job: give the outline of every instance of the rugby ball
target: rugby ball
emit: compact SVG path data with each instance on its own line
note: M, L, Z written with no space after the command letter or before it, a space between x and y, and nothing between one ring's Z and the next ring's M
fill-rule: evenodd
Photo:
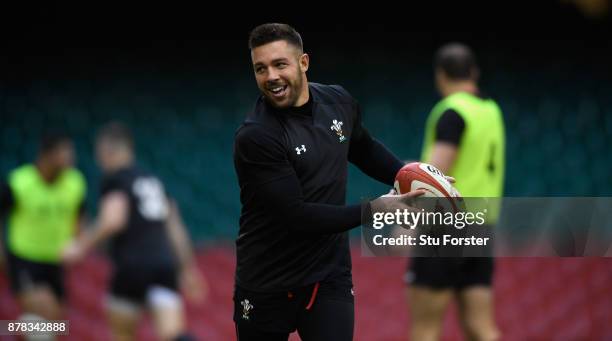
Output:
M444 198L447 200L429 200L430 203L435 203L437 207L439 203L455 212L460 211L462 199L459 193L446 178L444 174L438 169L430 164L418 162L415 162L404 165L398 172L395 179L394 186L396 192L402 194L417 190L424 190L425 194L419 198Z

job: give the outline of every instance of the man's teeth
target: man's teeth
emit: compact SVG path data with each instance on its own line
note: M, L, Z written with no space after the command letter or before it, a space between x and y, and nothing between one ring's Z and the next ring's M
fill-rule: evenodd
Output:
M278 93L282 91L284 87L280 86L281 87L276 87L269 90L275 93Z

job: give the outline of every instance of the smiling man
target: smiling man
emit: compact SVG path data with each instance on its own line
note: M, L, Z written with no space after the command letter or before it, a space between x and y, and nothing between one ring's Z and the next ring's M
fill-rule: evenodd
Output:
M309 65L309 56L303 52L302 38L292 27L284 24L264 24L251 31L249 44L254 72L261 95L235 136L234 161L240 187L242 208L237 246L234 319L239 340L287 340L289 333L297 330L302 340L334 341L353 340L354 306L348 230L360 225L362 213L369 214L370 210L393 212L397 209L411 209L409 202L421 192L382 196L367 204L345 205L348 163L353 163L369 176L390 186L403 163L371 136L362 126L359 106L346 90L337 85L331 86L308 82L306 75Z

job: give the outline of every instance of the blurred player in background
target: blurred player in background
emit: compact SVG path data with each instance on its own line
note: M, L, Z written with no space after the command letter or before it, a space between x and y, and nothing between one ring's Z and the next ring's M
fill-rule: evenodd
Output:
M110 254L114 269L110 292L107 303L108 315L115 340L130 340L134 338L142 307L145 303L152 316L157 335L163 340L191 340L186 331L186 317L179 289L183 289L188 298L198 301L203 299L205 283L196 265L188 236L175 203L167 197L163 184L156 176L138 167L135 163L133 142L130 131L120 123L111 123L101 128L96 141L96 157L104 174L99 205L99 213L93 229L84 233L64 251L64 259L70 263L80 259L91 249L105 240L110 239Z
M503 193L505 158L505 134L502 114L497 104L480 91L478 85L479 71L474 54L464 44L452 43L442 47L436 52L434 64L436 86L443 99L434 107L426 123L422 160L435 166L446 174L456 178L455 186L464 197L484 198L501 197ZM408 297L412 320L411 340L440 340L443 319L449 303L453 297L457 297L460 320L469 340L498 340L500 335L494 319L493 298L491 287L494 263L493 257L467 258L423 258L415 257L405 279L409 282ZM496 217L492 216L486 223L494 223Z
M24 314L21 318L54 320L62 317L65 294L64 281L64 270L61 263L61 252L77 232L83 216L86 191L86 183L82 174L72 167L74 160L74 149L71 139L66 135L59 133L52 133L42 137L37 158L34 163L24 165L10 172L7 181L0 186L0 221L6 215L8 231L6 243L0 242L0 250L5 243L6 253L0 251L0 264L4 253L11 285Z

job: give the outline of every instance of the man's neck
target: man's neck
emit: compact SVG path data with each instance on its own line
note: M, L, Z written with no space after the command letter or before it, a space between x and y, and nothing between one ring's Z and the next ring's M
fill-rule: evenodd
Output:
M444 92L445 92L444 97L445 97L461 92L466 92L475 95L477 95L479 92L477 84L471 81L464 81L462 82L457 82L449 84L447 86Z
M134 157L132 153L126 150L119 150L114 157L112 161L107 169L108 172L113 173L122 169L128 168L132 165L134 161Z
M129 168L132 164L132 160L122 160L118 162L117 162L110 167L109 166L109 171L111 172L115 172L120 170L123 169Z
M301 92L294 106L297 107L303 106L305 104L309 101L310 97L308 83L309 82L305 79Z
M41 177L45 182L50 183L51 183L56 179L60 172L56 169L48 164L44 159L40 159L35 162L35 166L37 169Z

